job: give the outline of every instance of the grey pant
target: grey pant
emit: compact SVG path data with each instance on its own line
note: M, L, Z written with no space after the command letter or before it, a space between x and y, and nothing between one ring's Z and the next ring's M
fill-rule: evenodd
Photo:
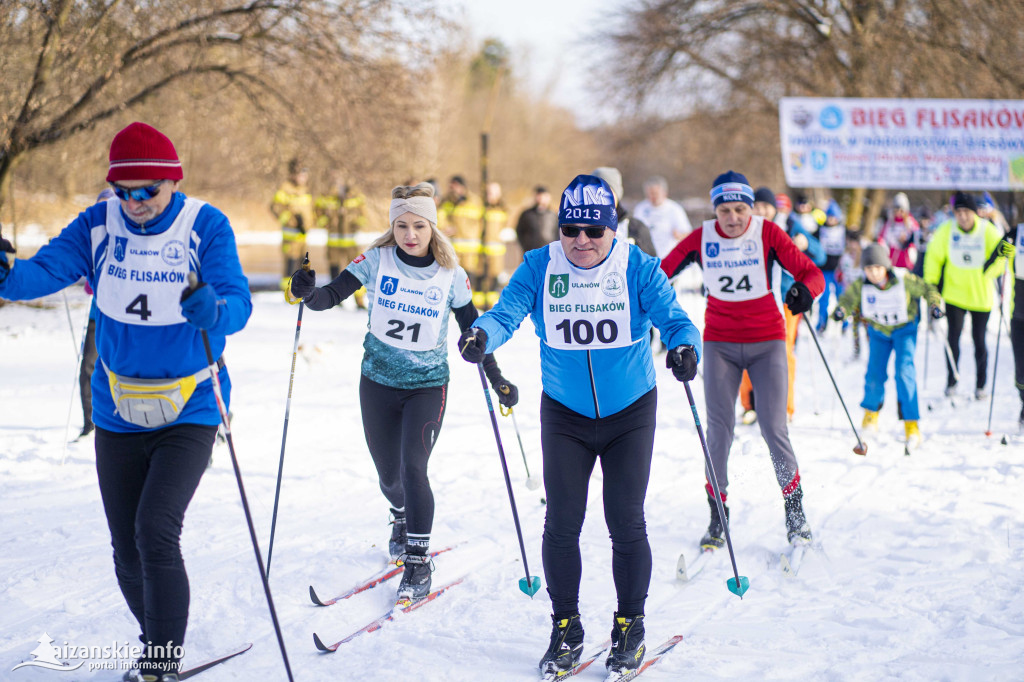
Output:
M787 414L788 371L784 339L753 343L705 342L703 362L707 419L707 442L721 493L726 494L728 483L727 461L734 435L735 419L735 406L743 370L747 369L752 383L757 414L757 422L768 446L778 483L784 494L790 494L799 483L798 466L788 435Z

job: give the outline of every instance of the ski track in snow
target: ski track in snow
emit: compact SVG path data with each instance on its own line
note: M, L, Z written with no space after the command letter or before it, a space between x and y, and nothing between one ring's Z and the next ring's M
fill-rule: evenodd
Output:
M825 551L807 554L797 579L782 576L777 556L786 546L781 496L758 427L738 425L730 463L730 503L738 567L752 585L741 601L725 589L732 569L725 555L685 587L673 578L678 553L693 557L708 520L703 457L684 392L658 356L659 423L646 511L655 566L647 609L648 645L682 633L683 641L644 680L1021 680L1024 676L1023 466L1009 340L1002 337L992 438L984 437L989 403L960 399L955 409L945 398L941 335L930 338L928 389L920 391L924 444L905 458L891 380L878 433L861 433L870 445L867 458L851 453L855 440L805 325L798 341L797 415L789 429L801 467L808 518ZM293 393L284 479L271 568L271 587L296 680L389 679L397 669L427 680L531 680L550 636L549 603L544 589L532 601L517 589L523 569L496 449L477 372L449 350L452 377L445 423L430 465L436 508L432 545L469 542L436 560L436 587L466 574L466 581L432 603L325 656L314 650L312 632L336 642L386 610L396 581L323 609L311 605L306 591L311 583L324 598L339 594L384 565L388 512L362 434L357 391L366 315L347 302L341 310L305 313ZM95 474L91 439L69 445L66 465L59 466L75 364L62 296L44 298L44 308L8 304L0 312L3 381L0 390L0 680L116 680L120 673L20 668L44 631L59 645L95 646L136 640L137 628L117 588ZM285 678L226 446L220 445L186 516L182 545L192 586L186 665L250 640L252 651L201 676L205 681ZM226 357L233 381L232 430L261 549L267 553L297 310L273 293L259 293L247 329L229 339ZM581 608L588 649L606 639L616 604L597 466L581 541L584 563ZM521 389L517 417L532 473L541 477L538 340L526 321L514 339L496 354L504 374ZM541 575L542 490L529 491L511 419L498 418L533 575ZM867 342L855 361L850 338L833 326L820 340L859 431ZM89 300L76 288L67 290L79 340ZM962 338L961 372L974 376L970 336ZM683 305L702 327L703 301L684 293ZM82 425L75 383L71 431ZM700 378L693 385L702 421L706 421ZM920 389L925 337L921 330L917 362ZM597 664L580 679L601 679L604 668ZM990 358L994 359L996 317L990 321Z

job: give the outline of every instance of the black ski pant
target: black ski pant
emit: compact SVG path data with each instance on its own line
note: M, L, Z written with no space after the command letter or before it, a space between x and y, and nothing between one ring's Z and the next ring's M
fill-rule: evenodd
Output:
M84 353L81 361L79 378L80 394L83 411L84 430L88 429L92 424L91 378L98 357L98 353L95 342L95 332L96 320L90 319L87 325L87 329L83 347Z
M1024 403L1024 318L1017 318L1015 317L1010 319L1011 340L1015 364L1015 382L1017 390L1019 391L1022 403Z
M975 349L976 375L976 389L985 388L987 375L987 349L985 337L990 311L971 311L946 303L945 312L948 325L948 340L954 363L959 367L960 348L959 341L965 322L965 318L969 315L971 319L971 332ZM957 383L952 366L947 357L947 386L953 386Z
M101 496L112 540L117 581L130 610L140 624L143 642L152 642L154 646L181 646L184 642L190 598L189 585L180 547L180 538L185 511L209 462L217 430L216 426L181 424L147 432L121 433L97 428L95 439L96 464Z
M656 421L657 393L656 387L625 409L610 416L594 419L579 414L543 393L541 401L541 431L546 499L547 503L542 548L544 570L555 618L563 618L579 613L579 591L582 569L579 539L586 511L589 482L596 460L600 458L603 475L603 497L605 518L612 542L612 572L617 596L619 613L631 615L643 613L652 571L652 557L646 531L644 503L649 480Z
M434 511L434 500L427 474L428 460L440 431L446 407L447 384L415 389L401 389L385 386L362 376L359 389L361 410L365 439L379 477L380 489L395 510L405 510L410 541L428 539L431 531Z

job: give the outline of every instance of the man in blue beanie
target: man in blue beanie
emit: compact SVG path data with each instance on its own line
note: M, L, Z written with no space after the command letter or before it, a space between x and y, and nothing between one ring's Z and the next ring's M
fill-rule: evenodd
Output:
M767 444L785 505L787 538L791 543L810 542L812 535L802 508L802 490L798 464L788 436L786 417L788 381L785 322L771 292L770 266L775 259L795 280L785 296L785 303L794 315L806 313L824 286L823 274L778 225L753 214L754 192L743 175L730 170L716 178L710 194L717 218L706 222L677 245L660 265L670 278L694 262L702 267L705 288L708 293L704 332L705 350L704 380L707 415L707 445L718 480L723 504L727 501L728 457L734 434L736 398L743 371L747 370L752 381L761 432ZM724 522L720 517L709 482L705 485L712 516L708 529L700 543L703 550L712 551L725 545Z
M547 505L542 548L544 568L553 610L550 645L539 664L541 673L551 680L572 674L582 657L584 633L580 620L579 591L582 569L579 538L586 510L589 479L599 458L603 474L605 516L613 546L612 573L618 599L606 668L623 674L638 669L644 656L644 607L653 568L644 515L644 503L650 472L656 419L657 391L649 334L653 322L669 349L667 364L679 382L693 379L701 350L699 332L679 305L655 257L616 237L617 217L614 194L602 178L581 174L563 192L558 214L560 238L545 248L528 251L492 310L483 315L459 339L460 352L467 361L476 363L510 339L528 314L541 340L541 432Z

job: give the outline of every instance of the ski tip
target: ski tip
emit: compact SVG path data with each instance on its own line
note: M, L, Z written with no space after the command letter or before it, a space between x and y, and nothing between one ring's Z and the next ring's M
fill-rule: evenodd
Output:
M683 582L687 582L688 580L686 561L684 554L680 554L677 564L676 571L676 578Z
M539 576L530 576L528 581L526 577L519 579L519 589L532 598L541 588L541 582Z
M1006 436L1004 435L1001 441L1001 444L1005 446L1006 445L1008 445L1008 441Z
M318 606L327 606L319 598L314 589L313 586L309 586L309 595L313 603Z
M728 579L727 584L729 591L738 596L742 597L749 588L749 579L745 576L740 576L737 578L732 578Z
M314 644L319 651L326 653L333 653L337 649L324 644L317 634L313 633Z

